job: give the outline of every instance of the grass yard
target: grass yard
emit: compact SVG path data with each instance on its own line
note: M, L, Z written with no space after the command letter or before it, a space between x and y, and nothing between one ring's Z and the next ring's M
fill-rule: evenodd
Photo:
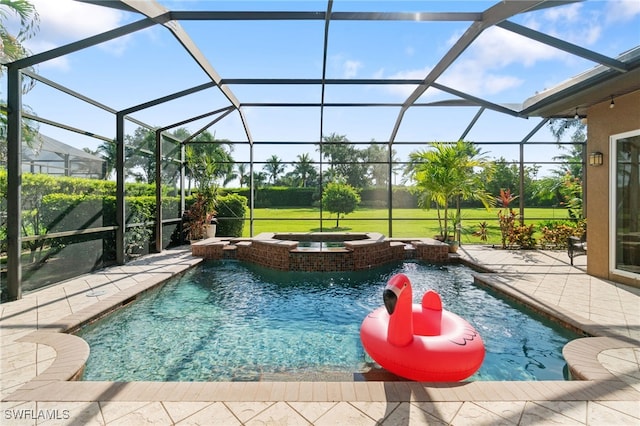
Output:
M264 232L317 232L322 231L329 232L334 231L357 232L379 232L385 235L390 235L387 221L388 215L388 209L379 209L361 208L341 219L336 229L336 215L331 215L327 212L323 212L322 229L319 209L309 208L265 208L254 210L254 235ZM462 209L462 243L500 244L501 239L498 218L498 208L488 209ZM432 237L439 233L439 229L436 210L408 209L393 209L392 237ZM526 208L525 213L525 224L536 224L541 221L568 219L567 210L556 208ZM479 224L484 221L488 223L488 242L482 242L479 237L472 234L480 229ZM249 237L250 228L248 223L244 227L243 236Z

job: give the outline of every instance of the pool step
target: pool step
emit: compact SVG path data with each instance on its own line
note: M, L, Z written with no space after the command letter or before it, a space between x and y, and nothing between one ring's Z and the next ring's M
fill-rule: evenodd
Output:
M237 257L237 246L234 244L228 244L223 247L223 258L226 259L236 259Z

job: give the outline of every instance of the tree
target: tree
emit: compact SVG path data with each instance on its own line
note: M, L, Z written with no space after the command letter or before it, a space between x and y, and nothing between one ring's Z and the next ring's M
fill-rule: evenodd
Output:
M97 155L101 156L105 162L105 179L109 179L112 175L115 169L116 157L117 156L116 149L116 140L109 142L104 142L99 145L97 149Z
M137 127L133 135L125 135L125 167L127 176L132 176L136 182L155 183L155 135L154 131L141 127Z
M561 165L553 171L553 175L542 180L540 184L540 196L559 199L561 204L567 207L570 217L577 219L582 217L582 206L583 190L582 186L584 141L586 140L586 125L579 119L559 119L549 121L549 127L556 140L561 151L560 155L553 157L554 161L562 161ZM574 130L570 137L573 144L568 148L560 142L565 133L570 130Z
M537 165L528 165L524 166L524 194L519 194L520 184L520 168L517 162L508 162L503 156L494 161L494 166L491 175L486 178L485 190L496 197L502 189L508 189L520 197L524 197L525 203L529 205L537 200L539 187L537 179L537 175L540 167Z
M248 169L247 171L248 164L246 163L240 163L236 165L237 169L237 173L239 180L239 184L241 188L246 185L247 186L251 185L250 184L250 177Z
M354 211L361 200L360 196L355 188L346 183L340 182L330 182L325 188L322 197L322 207L331 213L336 213L336 228L339 228L339 223L340 215L345 216L345 215Z
M376 186L386 186L389 182L389 167L392 167L389 163L389 155L388 146L373 143L363 151L364 162L368 164L367 176L370 183ZM396 152L392 149L392 163L395 162Z
M38 12L28 0L0 0L0 63L10 63L30 55L29 50L24 47L23 43L38 32L40 20ZM0 108L0 162L5 162L7 157L7 128L6 103L3 99L0 104L4 108ZM23 119L22 128L22 141L32 147L37 140L38 132L38 126L33 120ZM13 16L19 17L20 22L17 35L10 33L7 27L7 21ZM24 80L22 91L26 93L34 86L35 81L27 77ZM5 68L0 66L0 78ZM23 105L24 111L29 111L28 106ZM29 71L35 71L33 67L29 67Z
M582 123L580 119L556 119L549 122L550 131L554 136L558 145L558 149L562 151L560 155L553 157L554 161L562 160L563 164L555 175L560 176L564 175L568 172L573 176L578 177L582 176L583 149L586 138L586 125ZM574 143L568 147L564 144L559 144L562 138L569 130L574 130L569 139Z
M262 172L258 172L254 171L253 174L254 188L256 189L264 186L267 181L267 176L266 174Z
M293 179L298 182L298 186L302 187L306 187L310 179L317 177L317 172L313 164L314 163L308 152L297 156L297 161L294 165L294 169L292 173Z
M486 159L481 151L470 142L460 141L455 143L444 143L434 142L429 144L430 148L426 150L415 151L410 154L410 162L408 172L416 183L414 190L419 194L419 204L424 208L430 208L431 204L435 203L437 207L441 236L445 242L449 237L448 223L449 219L449 209L455 201L457 212L453 225L458 225L460 218L460 201L470 199L478 200L487 208L494 204L494 197L483 188L487 177L494 165ZM440 212L441 208L444 212L443 218Z
M340 135L333 133L328 136L323 136L323 142L318 149L322 151L322 157L329 160L330 171L328 173L327 181L335 180L336 178L343 177L347 183L356 188L363 188L370 185L367 176L367 165L364 161L364 153L351 144L345 135Z
M23 43L37 33L40 21L38 12L34 6L27 0L0 0L0 38L2 45L0 62L5 63L9 63L27 56L30 52L24 47ZM5 24L10 15L16 15L20 20L20 24L18 34L14 35L9 32ZM0 69L0 76L2 72Z
M271 181L272 185L275 185L277 181L279 176L284 172L285 166L282 161L278 156L274 154L268 159L267 159L266 163L262 169L266 171L270 181Z
M187 144L185 151L186 163L190 178L194 180L200 192L206 192L217 189L221 180L223 183L228 181L233 173L234 168L231 143L227 140L217 140L209 131L204 131Z

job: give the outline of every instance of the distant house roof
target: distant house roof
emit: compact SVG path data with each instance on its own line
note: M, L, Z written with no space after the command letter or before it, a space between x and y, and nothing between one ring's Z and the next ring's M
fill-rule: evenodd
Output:
M30 146L23 142L22 147L22 155L23 171L35 173L44 173L58 175L100 178L104 176L103 163L106 161L102 158L71 146L45 135L39 134L35 143Z

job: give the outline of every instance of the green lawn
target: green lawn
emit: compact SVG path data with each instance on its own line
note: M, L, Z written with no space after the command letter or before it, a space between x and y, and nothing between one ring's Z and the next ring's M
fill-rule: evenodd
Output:
M254 235L264 232L316 232L320 231L319 209L309 208L264 208L254 210ZM323 212L322 231L379 232L385 235L389 235L387 218L388 214L388 209L379 209L361 208L339 220L339 228L335 228L336 224L335 215L331 215L327 212ZM393 213L392 232L394 237L432 237L439 233L436 210L408 209L394 209ZM480 238L472 235L479 227L480 222L486 221L489 225L488 244L500 244L500 235L497 208L489 210L479 208L462 210L463 243L482 243ZM551 219L569 219L566 209L552 208L527 208L525 212L526 216L525 224L529 224ZM248 222L244 229L243 236L249 236L250 231Z

